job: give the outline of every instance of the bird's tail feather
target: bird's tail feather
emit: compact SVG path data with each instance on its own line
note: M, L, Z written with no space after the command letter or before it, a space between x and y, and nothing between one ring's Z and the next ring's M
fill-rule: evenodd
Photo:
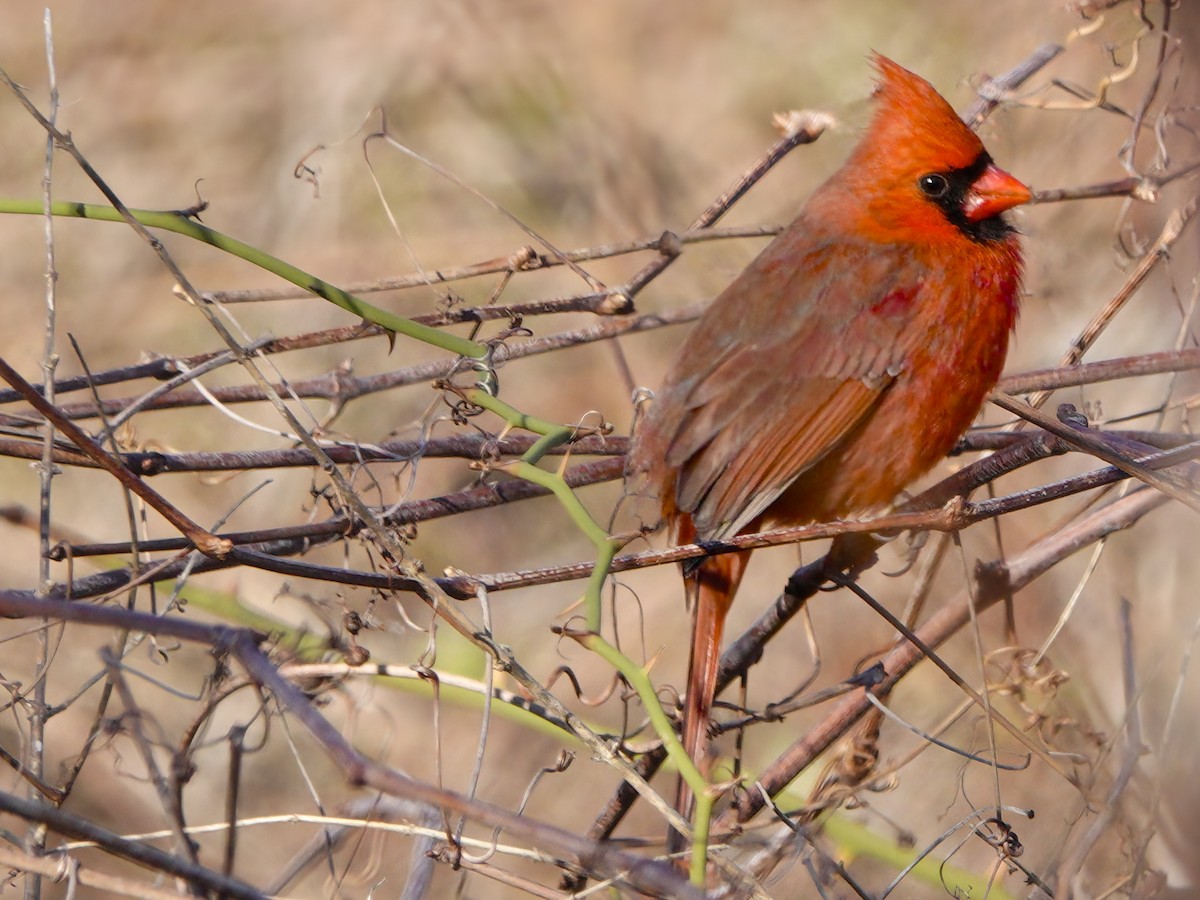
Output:
M750 550L716 556L704 560L684 581L692 613L692 637L687 690L684 701L683 744L689 756L704 774L708 771L708 729L720 660L720 652L726 616L741 581L750 555ZM690 819L693 804L691 791L681 777L677 788L676 809ZM681 534L685 542L691 538Z

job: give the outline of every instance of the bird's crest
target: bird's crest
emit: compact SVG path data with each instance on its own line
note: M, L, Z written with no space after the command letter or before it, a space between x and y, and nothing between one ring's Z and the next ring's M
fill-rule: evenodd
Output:
M984 149L980 139L965 125L952 108L930 83L881 54L873 53L871 60L879 75L874 94L876 108L869 130L870 137L861 145L881 150L899 161L910 159L936 161L939 168L965 168L974 163Z

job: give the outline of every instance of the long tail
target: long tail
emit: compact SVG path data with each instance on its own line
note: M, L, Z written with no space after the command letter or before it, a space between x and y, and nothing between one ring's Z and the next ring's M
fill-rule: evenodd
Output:
M707 736L720 659L720 651L726 616L742 579L751 551L718 555L705 560L692 573L685 575L685 588L692 611L692 638L687 691L684 701L683 742L688 755L706 775L709 767ZM689 819L692 811L692 793L681 777L677 786L676 809ZM689 522L680 524L679 542L690 542L694 537L694 531Z

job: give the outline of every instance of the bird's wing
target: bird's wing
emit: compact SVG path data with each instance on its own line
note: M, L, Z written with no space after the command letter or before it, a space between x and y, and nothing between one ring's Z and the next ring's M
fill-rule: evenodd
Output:
M732 536L767 509L801 474L814 465L869 416L905 365L909 350L906 336L924 284L924 270L897 249L853 243L815 248L799 261L786 245L770 247L720 296L688 342L689 358L680 361L663 399L668 406L659 422L670 430L664 462L676 473L674 507L691 515L699 536L710 539ZM749 333L757 338L751 343L737 343Z

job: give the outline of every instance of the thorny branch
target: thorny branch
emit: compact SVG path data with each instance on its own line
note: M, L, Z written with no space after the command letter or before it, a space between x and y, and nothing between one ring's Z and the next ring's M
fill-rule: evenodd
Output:
M627 700L620 736L589 726L518 661L528 648L512 649L465 612L481 596L508 616L522 601L502 592L589 577L589 562L494 572L426 573L406 541L417 524L548 495L548 489L506 476L505 461L529 452L537 439L502 428L458 402L438 429L372 442L322 433L291 418L282 436L296 444L270 449L106 451L120 425L162 410L191 408L216 417L230 404L319 399L330 403L330 421L353 403L402 387L460 376L460 362L437 360L358 377L347 364L321 377L268 379L260 372L244 384L207 387L210 374L226 366L388 334L367 323L256 341L229 339L224 349L140 363L32 385L2 360L0 455L104 472L158 512L180 536L94 541L53 522L63 539L44 556L68 564L61 580L42 579L41 592L0 591L0 616L37 623L46 620L149 636L165 661L175 640L211 649L214 689L201 692L207 704L172 771L164 773L139 718L153 719L152 706L140 705L123 660L106 651L103 674L128 716L97 723L87 746L116 732L133 738L176 840L176 854L113 833L82 815L57 808L69 800L74 774L60 788L5 752L1 758L50 802L44 805L0 794L3 810L61 834L92 841L109 854L223 896L258 897L259 889L232 876L235 843L231 834L223 872L206 865L190 841L179 800L213 712L237 692L258 693L256 713L266 723L300 723L351 785L470 820L535 848L576 879L605 878L652 895L699 896L672 867L608 840L639 793L671 815L647 783L662 761L657 747L643 745L637 707ZM1195 211L1195 199L1181 203L1118 291L1055 367L1008 376L999 384L996 401L1039 426L1022 432L982 430L965 437L957 452L985 454L892 512L875 518L739 536L729 541L631 553L614 560L613 575L735 549L833 539L829 552L793 573L785 592L725 651L719 677L722 689L753 671L783 627L834 576L845 581L871 568L881 543L902 533L951 532L1067 498L1085 498L1057 526L977 565L973 582L888 644L872 681L841 677L832 709L781 755L736 787L716 826L735 843L765 804L843 738L912 671L985 609L1015 594L1073 554L1136 524L1170 497L1195 506L1199 449L1184 418L1176 430L1093 427L1068 408L1056 418L1035 411L1051 390L1200 369L1194 338L1165 351L1083 362L1096 337L1122 310L1142 297L1149 277L1181 256L1179 239ZM475 692L548 722L610 764L626 781L587 834L414 778L364 752L327 710L329 696L360 702L341 680L352 669L363 678L395 679L390 665L360 666L371 654L357 636L379 628L384 602L401 612L400 594L416 595L520 685L521 695L482 679ZM434 328L495 323L491 361L502 366L547 353L692 321L704 307L694 303L663 313L631 313L633 299L692 244L775 234L777 227L715 228L715 223L783 154L820 134L822 118L791 117L793 128L685 231L554 254L526 248L483 263L349 285L352 292L387 291L499 275L502 286L487 306L448 305L413 321ZM196 615L150 614L109 602L134 586L193 583L204 573L229 569L270 571L317 585L337 602L321 598L318 634L301 634L265 619L262 631L201 623ZM326 517L240 530L202 527L147 479L170 473L229 472L287 468L311 470L316 497L332 500ZM499 294L514 279L565 264L655 255L616 289L508 303ZM1114 196L1152 200L1195 175L1200 163L1187 158L1156 170L1079 187L1040 189L1038 204ZM593 433L555 449L566 484L578 489L620 478L628 439ZM416 480L415 465L437 457L470 460L482 473L475 484L420 499L405 489L384 497L382 471L400 470ZM1063 52L1047 44L1004 76L982 82L967 119L975 126ZM459 838L448 831L430 856L547 897L555 892L483 858L464 858ZM1119 798L1134 775L1141 747L1133 661L1123 644L1129 718L1121 770L1108 795ZM292 290L195 292L155 238L145 236L197 304L207 307L304 296ZM1161 50L1151 87L1133 116L1135 139L1163 115L1165 49ZM1064 772L1045 744L997 713L988 726L1009 730L1049 772ZM1077 870L1112 820L1103 818L1075 832L1066 869ZM605 317L570 330L536 335L527 329L540 316L566 313ZM1067 454L1110 463L1041 478L1049 458ZM958 676L944 686L977 706L989 687ZM409 674L455 682L436 670L436 635L430 635L427 654ZM77 575L86 558L129 558L130 567ZM367 588L374 600L368 613L349 606L338 585ZM48 122L51 135L104 186L70 139ZM12 503L0 511L8 522L29 528L33 519ZM780 722L769 707L743 710L747 722ZM854 793L870 789L878 773L867 766L853 785ZM101 389L128 385L125 397L102 395ZM34 856L10 864L41 872ZM93 397L64 404L61 396L82 391ZM237 801L240 775L233 774L228 799ZM373 484L372 503L351 485ZM321 548L341 548L341 560L320 556ZM99 418L100 439L80 425ZM229 830L237 828L237 802L230 803ZM1169 401L1190 410L1197 400L1187 396ZM12 686L14 708L22 702L24 686ZM618 596L635 583L614 577ZM160 382L149 389L131 386L146 378ZM581 676L561 666L578 688Z

